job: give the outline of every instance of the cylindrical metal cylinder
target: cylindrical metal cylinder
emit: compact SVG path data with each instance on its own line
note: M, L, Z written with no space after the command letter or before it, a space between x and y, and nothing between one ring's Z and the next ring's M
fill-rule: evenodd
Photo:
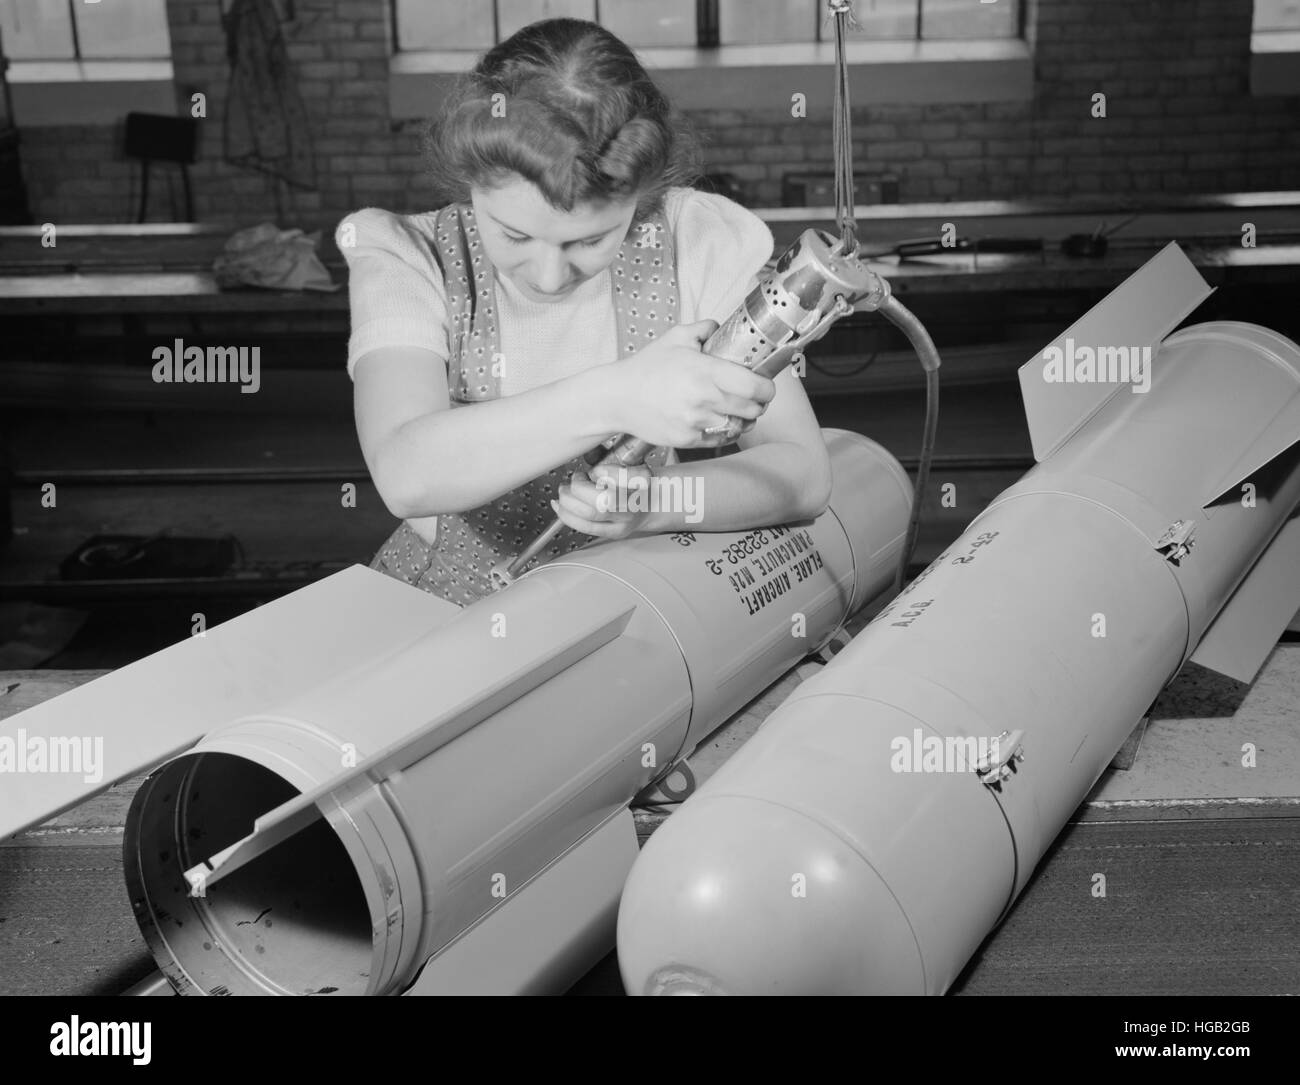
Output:
M747 532L659 536L593 546L539 569L464 611L396 656L362 659L335 680L218 730L153 773L137 793L128 818L124 856L129 890L142 930L161 968L178 990L197 993L392 993L406 987L425 962L456 942L618 811L735 711L807 654L825 643L853 611L886 588L904 536L912 491L906 475L885 449L855 434L825 431L835 479L830 509L814 521ZM191 896L183 872L249 834L255 820L299 793L324 785L344 769L427 728L436 748L379 781L363 778L331 793L320 820L220 879L202 896ZM586 903L593 917L613 916L618 891ZM476 699L474 720L447 718L450 708ZM533 680L534 660L546 661L547 672Z
M1300 347L1262 328L1220 323L1187 328L1161 345L1149 393L1117 392L1054 454L991 504L960 537L817 676L801 685L765 724L649 841L628 879L619 915L619 962L631 993L943 993L1024 886L1033 869L1155 697L1180 668L1230 595L1300 502L1300 470L1272 471L1252 504L1230 499L1209 512L1215 489L1285 405L1300 395ZM1195 547L1176 564L1156 544L1171 523L1194 520Z

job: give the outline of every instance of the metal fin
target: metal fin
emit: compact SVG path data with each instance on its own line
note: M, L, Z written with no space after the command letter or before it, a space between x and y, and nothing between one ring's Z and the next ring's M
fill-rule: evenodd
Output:
M1222 480L1210 489L1208 499L1201 504L1204 509L1216 504L1231 495L1235 498L1243 483L1266 467L1293 451L1300 450L1300 402L1300 395L1296 395L1286 403L1242 457L1226 472Z
M1160 341L1213 292L1177 244L1173 241L1122 283L1040 353L1020 368L1019 378L1035 459L1040 463L1060 447L1124 386L1116 382L1071 383L1046 380L1047 353L1054 349L1066 352L1066 339L1095 348L1101 346L1150 347L1154 353Z
M1190 661L1242 682L1251 682L1288 623L1300 607L1300 517L1293 517L1283 527L1255 564L1209 627L1191 656Z
M121 781L149 769L189 747L210 730L337 676L357 662L397 651L461 613L457 606L358 564L1 721L0 738L22 760L33 742L55 750L54 742L99 738L103 756L93 773L6 771L0 807L0 839L41 823Z
M475 673L469 692L460 697L450 696L445 707L417 730L257 818L251 833L184 872L194 894L206 893L206 888L305 828L318 817L328 800L343 805L353 796L413 764L621 635L634 613L634 608L612 604L579 609L561 609L549 621L546 641L527 644L510 653L498 652L484 659L482 669Z

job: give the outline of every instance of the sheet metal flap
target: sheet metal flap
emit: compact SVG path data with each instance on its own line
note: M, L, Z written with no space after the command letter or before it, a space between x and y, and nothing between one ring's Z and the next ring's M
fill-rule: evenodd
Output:
M1189 660L1242 682L1251 682L1300 605L1300 518L1294 517L1287 522L1255 564L1207 630Z
M1242 483L1258 473L1261 469L1300 447L1300 393L1289 400L1249 448L1225 474L1223 479L1210 489L1210 495L1201 507L1208 508L1219 503L1231 494L1235 500L1239 497Z
M395 652L461 613L457 606L361 565L353 566L0 722L0 839L41 823L118 782L149 769L189 747L211 729L285 699L375 657Z
M1019 378L1035 459L1041 462L1059 448L1125 385L1118 382L1070 382L1047 379L1049 361L1053 351L1068 353L1067 339L1095 350L1102 347L1152 348L1153 354L1161 340L1213 292L1177 244L1172 242L1123 282L1039 354L1020 368Z

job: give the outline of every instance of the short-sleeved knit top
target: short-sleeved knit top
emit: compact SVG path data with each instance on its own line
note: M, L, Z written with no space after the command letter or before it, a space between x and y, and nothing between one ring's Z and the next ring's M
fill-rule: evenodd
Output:
M472 207L460 203L426 215L401 216L379 211L360 211L340 224L339 243L349 260L353 324L348 371L360 358L384 347L423 348L447 363L450 407L514 395L617 359L647 345L674 325L708 317L722 321L752 288L756 273L771 255L772 235L757 217L724 199L676 188L649 222L650 234L624 240L610 266L555 304L533 303L493 267L480 245ZM478 508L405 521L377 553L370 567L463 606L494 592L496 574L554 519L550 504L557 489L587 465L580 457L552 468ZM589 537L564 526L536 560L550 561L590 541ZM654 451L646 462L673 462L671 449Z
M445 360L450 353L447 297L442 275L432 255L434 212L405 215L367 208L345 217L336 236L348 264L352 324L347 363L350 376L362 355L388 346L428 349ZM505 275L496 275L501 354L510 359L501 383L502 395L518 394L618 358L618 342L608 269L579 285L570 295L555 303L534 302L523 295ZM676 245L682 324L704 319L724 320L752 288L757 274L772 255L773 238L766 224L751 212L723 196L675 187L665 197L664 212Z

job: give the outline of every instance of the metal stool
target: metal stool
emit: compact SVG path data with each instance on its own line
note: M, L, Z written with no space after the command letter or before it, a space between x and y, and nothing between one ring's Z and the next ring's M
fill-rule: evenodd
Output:
M140 159L142 166L141 194L137 221L142 223L146 220L151 166L153 162L170 162L179 165L183 183L185 206L185 218L180 221L194 222L193 201L188 166L195 161L198 131L197 121L193 118L139 113L129 113L126 118L125 137L125 152L127 156Z

